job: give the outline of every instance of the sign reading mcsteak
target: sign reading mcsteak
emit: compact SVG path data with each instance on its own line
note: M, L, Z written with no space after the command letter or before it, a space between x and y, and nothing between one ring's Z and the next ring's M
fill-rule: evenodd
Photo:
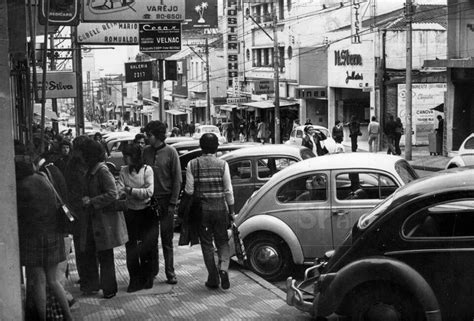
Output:
M139 50L142 52L176 52L181 50L181 23L150 23L148 24L139 24Z
M153 80L153 61L146 61L144 62L139 62L125 63L125 82L128 83L133 82L148 81Z

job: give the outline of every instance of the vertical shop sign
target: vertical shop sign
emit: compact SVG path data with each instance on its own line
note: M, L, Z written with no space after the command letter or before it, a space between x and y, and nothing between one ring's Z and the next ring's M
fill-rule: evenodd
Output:
M361 31L361 14L360 10L361 4L360 0L352 0L351 3L351 42L354 44L361 43L360 33Z
M239 43L237 37L237 0L227 0L227 26L228 30L227 37L227 52L228 74L228 85L233 87L237 84L234 84L235 79L238 79L238 49Z

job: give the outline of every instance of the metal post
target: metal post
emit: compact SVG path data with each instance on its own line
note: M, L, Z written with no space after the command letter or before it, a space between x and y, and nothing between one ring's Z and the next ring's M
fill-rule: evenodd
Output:
M48 42L47 40L49 24L50 0L46 0L46 21L44 29L44 42L45 46L43 54L43 61L42 66L43 70L42 77L42 82L41 105L41 110L40 133L41 141L40 146L40 151L42 154L45 150L44 138L45 130L45 120L46 88L47 60L46 55L48 47Z
M273 25L273 33L274 51L273 55L274 77L274 84L275 98L274 102L275 110L275 117L274 128L275 144L281 143L280 134L280 106L279 83L279 67L280 63L279 58L279 50L277 34L277 12L276 8L277 2L273 1L272 5Z
M159 105L161 121L164 122L166 121L164 105L164 59L158 59L159 69L159 93L160 91ZM170 129L171 127L172 129L173 124L168 124Z
M77 94L74 100L76 109L75 118L75 122L76 136L80 135L84 133L84 117L83 94L83 90L82 67L82 57L81 46L77 40L77 27L71 27L72 43L73 66L76 76Z
M407 20L406 51L406 111L405 146L405 160L412 160L412 74L411 76L412 70L412 0L406 0L406 16Z
M122 103L121 112L122 123L124 123L125 119L124 118L124 114L125 110L124 101L123 91L124 87L124 75L122 74L120 74L121 86L121 105Z
M210 69L209 62L209 54L208 37L206 36L205 40L205 44L206 64L206 83L207 87L206 94L207 104L205 112L205 119L208 124L211 124L210 117L210 105L211 107L210 98L210 74L209 67Z

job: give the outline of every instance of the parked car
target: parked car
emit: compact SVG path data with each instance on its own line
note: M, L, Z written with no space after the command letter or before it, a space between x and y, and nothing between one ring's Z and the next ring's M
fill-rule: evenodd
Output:
M192 137L195 139L199 140L203 133L213 133L218 137L219 143L224 143L228 141L222 136L218 127L214 125L199 125L201 126L196 126L195 131Z
M199 140L191 139L192 140L188 140L179 142L172 144L172 145L176 150L178 153L178 155L182 155L187 153L193 150L201 148L200 147Z
M312 125L312 127L322 132L327 138L327 139L323 141L325 146L329 152L331 154L344 152L344 148L341 144L337 144L331 136L330 131L325 127L317 125ZM305 136L304 129L307 126L298 126L291 131L289 139L284 143L287 144L301 146L303 137Z
M188 136L178 136L174 137L166 137L165 141L168 145L172 145L179 142L189 141L193 140L193 138Z
M394 192L399 187L419 177L407 161L397 156L367 153L353 153L349 154L336 154L308 159L295 164L272 176L267 183L251 196L239 213L235 221L238 227L246 248L249 268L267 280L277 280L286 277L294 264L310 264L318 257L341 244L346 234L361 215L370 210Z
M361 217L341 246L333 253L329 253L306 272L306 279L298 285L291 277L287 281L287 303L323 319L330 315L336 318L358 320L472 320L474 316L474 291L474 275L470 270L474 260L474 169L459 168L440 172L436 175L420 179L399 189L371 212ZM309 286L311 291L303 292Z
M229 165L234 195L235 205L235 212L237 213L254 192L264 185L274 175L283 169L295 163L308 158L315 157L314 153L305 147L280 144L267 144L261 145L236 150L223 155L220 158L226 161Z
M460 147L457 155L450 159L446 166L446 169L458 167L461 167L474 165L474 133L472 133L464 140Z

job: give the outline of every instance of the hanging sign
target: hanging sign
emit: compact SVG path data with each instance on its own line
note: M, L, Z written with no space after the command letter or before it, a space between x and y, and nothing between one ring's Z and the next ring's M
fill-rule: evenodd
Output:
M123 0L119 1L115 0L89 0L84 4L83 17L84 22L102 22L106 21L115 22L131 21L135 22L168 21L183 21L185 17L185 0Z
M128 83L133 82L148 81L153 80L153 61L145 61L143 62L139 62L125 63L125 82Z
M78 43L85 44L98 44L131 45L138 45L138 23L119 23L105 22L103 23L80 23L77 28L77 37Z
M77 26L79 22L79 0L49 0L50 3L48 25L58 25ZM47 0L40 0L39 5L38 15L38 19L40 24L45 25L47 20L46 16L47 14Z
M142 52L177 52L181 50L181 23L173 23L155 23L139 24L139 50Z
M46 87L45 98L66 98L77 97L76 72L52 72L48 71L46 75ZM42 90L42 80L43 78L42 73L38 73L37 77L38 91L41 96Z

